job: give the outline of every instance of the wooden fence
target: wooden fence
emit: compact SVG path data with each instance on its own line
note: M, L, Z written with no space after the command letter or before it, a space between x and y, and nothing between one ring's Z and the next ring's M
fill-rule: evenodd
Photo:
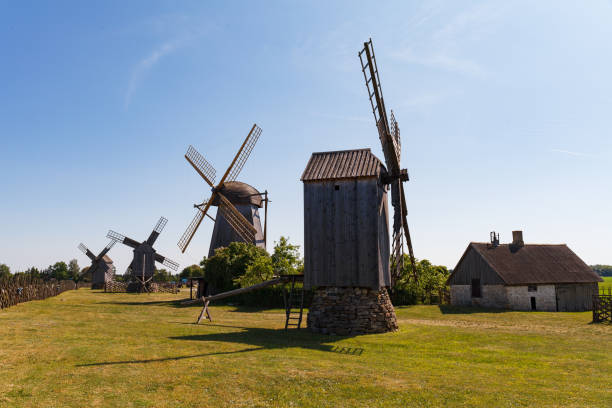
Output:
M179 290L176 284L166 283L148 283L146 290L142 288L142 284L138 282L124 282L110 281L105 283L105 292L114 293L140 292L143 293L149 292L153 293L157 293L161 292L166 293L171 293L175 294L179 292Z
M593 323L600 323L605 322L612 323L612 288L610 287L599 288L599 293L593 296Z
M0 280L0 309L8 308L17 304L34 300L40 300L57 295L65 291L75 289L77 285L72 281L44 281L40 279L23 276L13 276L8 278Z

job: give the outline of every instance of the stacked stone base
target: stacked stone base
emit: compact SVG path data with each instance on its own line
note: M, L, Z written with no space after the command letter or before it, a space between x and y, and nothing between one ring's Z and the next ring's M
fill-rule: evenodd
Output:
M394 309L386 289L375 290L367 288L355 288L326 287L316 289L309 311L307 319L307 325L310 330L316 333L339 335L351 335L388 332L397 330L398 326Z

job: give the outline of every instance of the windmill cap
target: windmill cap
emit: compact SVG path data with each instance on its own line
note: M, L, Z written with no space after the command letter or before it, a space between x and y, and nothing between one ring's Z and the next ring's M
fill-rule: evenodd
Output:
M258 190L251 186L242 182L234 181L225 183L219 192L229 200L233 205L254 205L261 209L262 206L262 198ZM211 204L214 206L219 206L219 197L217 195Z

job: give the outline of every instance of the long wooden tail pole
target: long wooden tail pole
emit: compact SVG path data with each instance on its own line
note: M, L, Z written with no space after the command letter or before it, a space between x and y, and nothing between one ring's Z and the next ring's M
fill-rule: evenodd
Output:
M192 301L182 303L185 304L190 304L198 302L204 302L204 306L199 316L196 324L200 323L205 314L207 316L208 320L212 321L210 315L208 308L208 306L211 301L218 300L240 294L245 293L256 290L266 287L275 285L287 281L287 277L279 277L274 279L267 281L254 285L225 292L207 297L203 297L199 299Z

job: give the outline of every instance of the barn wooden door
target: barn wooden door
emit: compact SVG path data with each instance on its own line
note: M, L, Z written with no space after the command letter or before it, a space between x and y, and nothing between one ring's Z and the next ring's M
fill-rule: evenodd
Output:
M574 285L556 285L556 293L557 307L557 311L562 312L567 312L576 311L575 299L576 295Z

